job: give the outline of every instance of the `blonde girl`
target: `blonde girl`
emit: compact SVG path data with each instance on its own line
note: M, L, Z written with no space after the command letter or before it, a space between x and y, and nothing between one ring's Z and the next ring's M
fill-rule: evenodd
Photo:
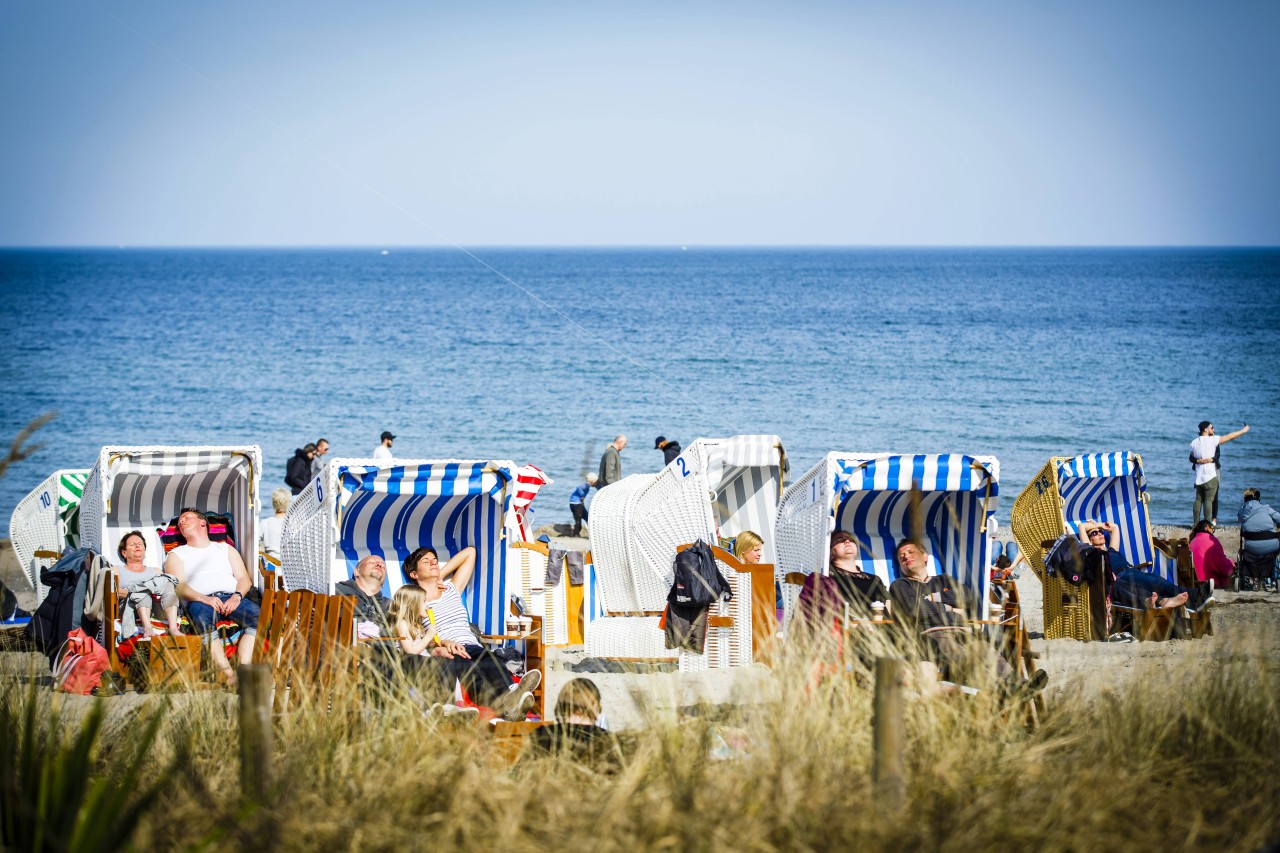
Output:
M750 530L745 530L736 537L734 544L734 556L744 563L749 564L758 564L762 561L763 551L763 542L762 537Z
M407 655L426 655L433 636L423 629L423 622L427 620L430 603L424 590L415 584L407 584L398 588L393 597L388 615L388 621L399 638L399 646Z

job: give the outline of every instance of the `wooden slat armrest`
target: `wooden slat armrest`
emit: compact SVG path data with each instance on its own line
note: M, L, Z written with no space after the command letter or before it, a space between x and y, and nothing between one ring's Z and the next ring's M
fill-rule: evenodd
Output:
M708 615L708 628L732 628L735 623L734 617L728 616Z
M544 556L549 556L549 547L547 544L540 542L517 541L512 543L512 547L533 550Z
M42 559L57 559L61 557L60 552L54 550L44 549L39 549L33 552L34 557Z
M788 584L799 586L803 586L808 576L802 572L788 572L784 577L784 582Z

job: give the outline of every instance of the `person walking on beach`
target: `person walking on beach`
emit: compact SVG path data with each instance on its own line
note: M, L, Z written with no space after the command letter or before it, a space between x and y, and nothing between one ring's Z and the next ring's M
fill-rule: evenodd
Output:
M627 446L627 439L625 435L619 434L606 449L601 459L598 475L598 483L597 488L603 488L622 479L622 468L619 454Z
M295 454L287 464L285 482L290 488L294 496L298 494L310 483L311 473L311 463L316 451L316 444L308 443L303 447L295 450Z
M582 524L588 520L588 513L586 502L589 491L598 481L598 475L588 472L584 482L577 487L570 495L570 508L574 521L572 536L577 537L581 535Z
M374 450L371 457L376 461L382 463L390 463L393 459L391 448L396 436L389 431L382 431L380 438L380 443Z
M670 464L681 453L682 448L679 442L673 440L669 441L663 436L658 436L655 440L655 449L659 449L663 451L664 455L664 466Z
M1216 527L1217 499L1219 488L1219 468L1216 458L1217 449L1222 444L1233 440L1249 432L1250 428L1247 424L1241 429L1223 436L1216 435L1214 425L1208 420L1199 423L1199 436L1191 442L1191 458L1194 463L1195 477L1195 500L1193 506L1193 526L1203 518Z
M324 438L319 438L315 443L316 449L315 454L311 464L311 478L313 479L318 476L324 468L326 461L322 458L328 453L329 447L329 442Z

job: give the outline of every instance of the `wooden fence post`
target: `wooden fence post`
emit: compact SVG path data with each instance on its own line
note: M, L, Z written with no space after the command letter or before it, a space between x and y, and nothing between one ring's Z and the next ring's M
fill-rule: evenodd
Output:
M241 781L241 791L244 798L255 803L265 803L271 783L273 738L271 714L271 694L272 686L271 667L266 664L243 665L238 668Z
M876 803L893 812L900 811L904 803L904 774L903 751L904 732L903 715L903 687L906 669L905 661L895 658L881 657L876 660L873 720L873 758L872 773Z

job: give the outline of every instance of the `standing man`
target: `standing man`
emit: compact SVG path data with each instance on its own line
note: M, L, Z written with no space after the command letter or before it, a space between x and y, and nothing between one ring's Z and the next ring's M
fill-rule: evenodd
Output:
M316 452L316 444L308 443L303 447L295 450L295 454L287 464L285 482L290 488L293 495L297 495L309 484L311 476L311 464Z
M625 435L618 434L611 444L607 446L600 463L597 482L597 488L601 489L610 484L620 481L622 477L622 468L619 454L627 446L627 439Z
M1203 517L1216 527L1217 497L1220 483L1218 465L1214 457L1220 444L1231 441L1250 431L1247 424L1241 429L1223 436L1216 436L1214 425L1209 421L1202 421L1199 425L1199 436L1191 442L1191 455L1195 471L1195 500L1193 506L1192 526L1199 522L1203 513Z
M373 452L372 457L377 462L390 462L394 459L391 450L395 437L391 432L384 430L381 434L380 439L380 443Z
M315 442L316 452L311 464L311 478L313 479L318 476L323 470L326 462L323 458L327 453L329 449L329 442L324 438L320 438Z
M673 440L669 441L663 436L658 436L655 440L655 449L659 449L663 451L664 455L664 466L670 464L674 459L680 455L682 448L678 441Z

